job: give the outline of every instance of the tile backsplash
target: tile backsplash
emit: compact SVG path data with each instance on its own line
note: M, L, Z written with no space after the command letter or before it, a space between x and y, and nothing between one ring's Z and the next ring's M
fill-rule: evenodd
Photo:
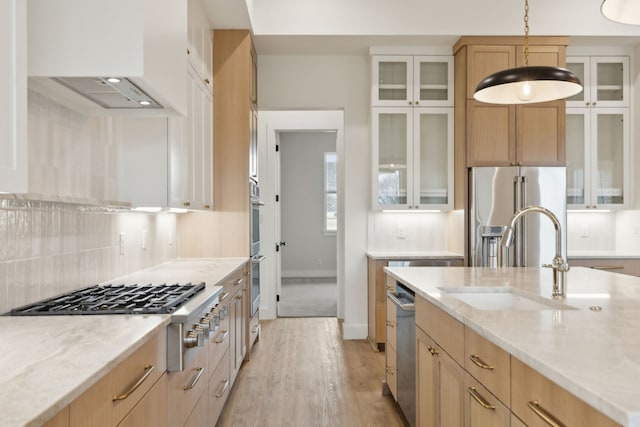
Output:
M12 308L93 284L110 280L176 258L176 246L175 242L176 218L174 214L151 214L120 212L110 212L90 206L47 202L30 202L3 200L0 204L0 241L5 242L0 248L0 313L7 312ZM124 243L121 254L120 233L124 233ZM143 232L145 236L143 249Z
M54 197L53 200L81 201L77 203L6 199L0 197L0 314L13 308L65 292L105 281L176 258L176 214L150 214L111 210L93 205L95 201L117 201L119 159L121 150L115 119L110 117L88 117L69 109L30 89L28 96L29 193ZM121 254L120 233L124 233L124 246Z
M398 251L448 251L447 232L448 220L447 213L385 212L369 212L368 225L368 250L393 252Z

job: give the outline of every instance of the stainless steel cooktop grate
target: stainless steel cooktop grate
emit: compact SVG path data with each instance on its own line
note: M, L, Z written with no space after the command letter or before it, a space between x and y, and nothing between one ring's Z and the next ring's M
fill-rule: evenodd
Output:
M129 285L119 284L95 285L11 310L10 315L15 316L54 315L127 314L164 314L173 312L181 305L205 288L205 282L197 284L163 284Z

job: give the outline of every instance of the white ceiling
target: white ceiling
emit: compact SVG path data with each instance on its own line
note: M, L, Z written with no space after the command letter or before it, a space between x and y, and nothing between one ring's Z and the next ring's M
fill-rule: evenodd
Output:
M258 54L341 54L368 53L371 46L429 46L449 51L460 35L523 35L524 0L333 0L201 0L213 29L242 28L252 30ZM640 26L618 24L607 20L600 13L601 0L530 0L529 23L531 35L571 35L571 46L626 46L640 44Z

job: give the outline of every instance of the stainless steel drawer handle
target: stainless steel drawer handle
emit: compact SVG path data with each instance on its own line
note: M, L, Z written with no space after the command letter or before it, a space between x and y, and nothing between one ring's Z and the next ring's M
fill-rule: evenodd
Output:
M468 392L475 401L480 404L483 408L487 409L494 410L496 409L495 405L491 405L484 397L479 394L475 387L468 387Z
M202 375L204 371L204 368L194 368L194 370L198 372L197 373L192 381L189 385L183 387L183 390L188 390L193 389L199 380Z
M624 266L601 266L595 265L597 266L591 266L590 268L594 269L603 270L616 270L620 269L620 270L624 269Z
M225 292L221 295L220 300L221 301L222 301L226 299L229 294L229 292Z
M550 426L555 427L564 427L566 426L545 409L539 405L538 401L534 400L528 402L528 407L537 415Z
M486 363L476 354L472 354L469 358L475 365L483 369L490 370L494 370L493 366Z
M124 400L128 398L151 374L155 368L153 365L144 365L145 372L142 376L128 391L121 395L115 395L112 397L112 401Z
M214 341L217 344L219 344L225 341L228 335L229 335L229 331L227 331L225 330L221 337Z
M216 395L217 398L222 397L225 393L229 385L229 380L224 380L223 382L223 386L222 388Z

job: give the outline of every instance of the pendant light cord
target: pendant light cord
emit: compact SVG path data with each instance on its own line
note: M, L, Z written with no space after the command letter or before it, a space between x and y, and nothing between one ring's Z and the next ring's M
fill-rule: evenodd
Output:
M529 65L528 63L529 51L529 43L528 39L529 31L529 7L528 0L525 0L525 4L524 11L525 9L524 20L524 30L525 34L524 41L524 51L525 63L525 67Z

